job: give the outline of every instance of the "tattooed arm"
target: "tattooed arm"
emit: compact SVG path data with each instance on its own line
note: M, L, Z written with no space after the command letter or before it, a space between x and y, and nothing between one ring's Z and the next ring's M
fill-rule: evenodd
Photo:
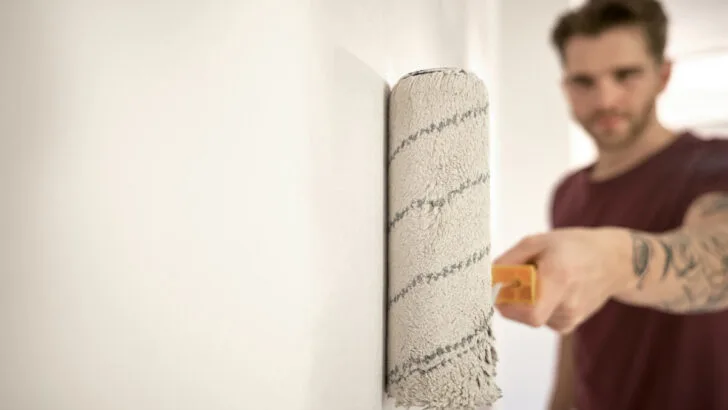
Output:
M716 311L728 309L728 192L724 193L712 193L701 196L692 204L685 217L683 226L677 230L658 235L632 231L632 267L636 280L636 288L618 295L617 299L627 303L652 307L668 312L685 314Z

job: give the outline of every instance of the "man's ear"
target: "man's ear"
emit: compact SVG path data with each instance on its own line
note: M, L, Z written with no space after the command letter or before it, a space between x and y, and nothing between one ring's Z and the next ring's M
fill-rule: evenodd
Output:
M659 88L660 93L664 91L669 83L671 77L673 61L669 59L665 59L660 65L658 70L659 80L660 81Z

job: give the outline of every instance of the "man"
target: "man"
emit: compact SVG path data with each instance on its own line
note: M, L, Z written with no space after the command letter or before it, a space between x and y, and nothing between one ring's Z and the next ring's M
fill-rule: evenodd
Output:
M498 306L503 317L534 326L547 326L561 333L557 378L551 404L551 410L728 410L728 140L700 138L689 133L674 133L660 124L655 111L656 100L668 82L671 67L664 55L668 22L660 3L648 0L593 0L561 17L551 37L560 57L564 73L563 87L575 118L591 136L599 151L596 163L567 175L557 186L552 197L552 231L527 237L493 262L508 264L536 263L539 272L540 298L535 306Z

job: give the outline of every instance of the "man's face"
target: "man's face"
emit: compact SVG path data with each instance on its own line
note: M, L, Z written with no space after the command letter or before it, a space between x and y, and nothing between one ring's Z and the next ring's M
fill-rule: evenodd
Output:
M592 137L601 150L618 150L629 146L640 137L644 129L655 117L655 105L657 97L663 90L669 77L670 68L669 63L657 64L649 52L643 32L638 27L621 27L606 31L597 36L575 36L566 43L564 64L565 76L563 85L570 104L573 116Z

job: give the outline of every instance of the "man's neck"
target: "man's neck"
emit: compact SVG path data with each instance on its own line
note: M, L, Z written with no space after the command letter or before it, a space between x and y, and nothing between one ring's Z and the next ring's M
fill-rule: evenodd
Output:
M674 141L677 136L672 132L659 124L655 124L655 126L644 130L644 134L631 145L622 150L605 152L599 151L598 159L591 173L591 179L596 181L610 179L628 171L667 146Z

